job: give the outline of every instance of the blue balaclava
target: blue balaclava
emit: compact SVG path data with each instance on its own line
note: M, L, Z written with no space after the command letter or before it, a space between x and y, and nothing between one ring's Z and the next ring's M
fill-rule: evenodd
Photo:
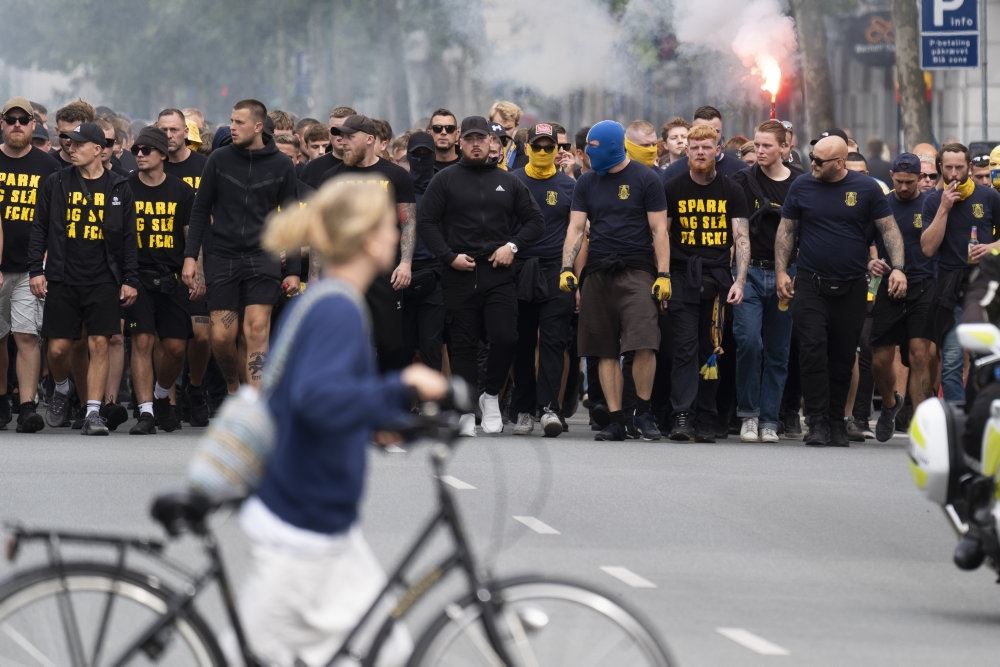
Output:
M587 138L588 144L585 150L590 160L592 169L602 176L607 174L610 169L626 159L626 151L624 143L625 135L625 128L619 123L612 120L603 120L593 126L588 133ZM596 140L600 145L594 146L589 143Z

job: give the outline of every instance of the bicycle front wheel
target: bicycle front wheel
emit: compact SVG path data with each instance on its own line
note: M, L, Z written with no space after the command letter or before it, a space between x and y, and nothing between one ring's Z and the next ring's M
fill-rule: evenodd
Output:
M172 594L156 577L129 570L122 570L103 563L71 562L63 565L61 571L49 565L19 573L0 585L0 665L60 666L109 665L116 662L137 637L167 611L168 601ZM163 631L142 646L141 650L122 663L129 666L156 665L186 667L212 667L225 665L225 661L208 627L194 609L188 609Z
M497 629L509 657L518 665L556 665L628 667L666 667L673 664L671 657L646 620L619 601L587 585L547 577L525 576L495 582L490 586L496 611ZM448 666L503 665L486 636L481 619L482 609L471 595L450 604L420 638L410 661L411 665Z

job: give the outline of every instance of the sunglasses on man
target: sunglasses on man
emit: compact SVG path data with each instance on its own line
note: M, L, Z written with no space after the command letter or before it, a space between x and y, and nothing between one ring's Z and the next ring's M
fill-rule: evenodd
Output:
M446 133L449 134L454 132L457 130L457 126L452 124L446 125L432 125L431 129L434 134Z
M140 155L145 156L149 156L155 149L149 146L142 146L132 145L131 150L132 154L136 156Z
M19 124L23 126L27 126L34 118L30 116L20 115L7 115L2 118L6 124L10 126L14 126L15 124Z
M972 158L971 162L974 166L978 167L987 166L989 163L989 155L981 155Z
M815 163L818 167L823 167L826 163L835 161L841 158L836 157L825 159L819 158L810 152L809 157L810 162Z

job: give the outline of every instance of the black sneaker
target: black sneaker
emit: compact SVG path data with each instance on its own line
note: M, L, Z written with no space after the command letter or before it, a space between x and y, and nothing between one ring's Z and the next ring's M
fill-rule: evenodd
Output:
M675 441L688 441L693 439L695 435L694 430L690 422L690 417L688 412L679 412L674 416L672 428L669 434L669 439Z
M803 434L800 416L798 413L788 413L782 417L783 436L788 439L798 440L802 438Z
M34 433L43 429L45 424L44 420L41 415L37 414L35 402L25 402L20 405L17 423L16 432L21 433Z
M6 430L7 424L9 424L12 420L11 400L9 395L0 396L0 430ZM3 343L7 343L5 339Z
M824 447L830 445L831 435L831 430L829 422L825 417L813 417L806 420L809 428L804 438L805 445L815 447Z
M166 432L171 432L181 428L181 424L179 420L174 406L170 404L169 397L161 399L154 399L153 404L156 425Z
M147 412L141 412L137 422L130 428L129 433L131 435L151 435L156 433L155 421L153 415Z
M624 430L626 439L630 439L637 440L641 438L640 434L632 420L627 420L624 425Z
M841 419L835 419L829 422L830 437L829 446L834 447L849 447L849 436L847 430L847 424L845 420Z
M86 406L80 405L73 403L72 405L70 426L72 430L81 430L83 427L86 420Z
M694 441L700 443L715 443L717 437L715 424L713 422L718 421L709 417L695 420L694 431Z
M895 423L896 417L903 407L903 399L899 394L894 392L895 403L892 408L887 408L884 403L875 427L875 433L876 439L880 442L886 442L892 437L895 429Z
M105 418L97 411L85 416L81 431L81 435L90 436L105 436L109 435L109 429L105 422Z
M611 422L595 435L595 441L624 441L626 438L626 432L623 424L616 422Z
M206 395L202 387L189 386L186 393L187 397L189 416L188 422L191 426L200 427L208 426L209 420L209 407Z
M100 414L104 419L106 426L110 431L114 431L122 424L128 420L128 411L121 405L117 403L108 403L101 406L100 410Z
M610 423L610 413L606 404L602 403L595 403L590 410L590 419L593 424L603 429Z
M661 439L662 435L651 412L647 412L642 414L636 414L633 419L633 423L635 428L638 432L640 438L645 441L657 441Z
M70 415L70 402L69 395L57 391L52 394L49 402L45 417L46 424L54 428L65 426L69 423Z
M865 420L851 417L845 420L845 425L846 431L849 441L854 442L865 442L866 439L864 433L867 427Z

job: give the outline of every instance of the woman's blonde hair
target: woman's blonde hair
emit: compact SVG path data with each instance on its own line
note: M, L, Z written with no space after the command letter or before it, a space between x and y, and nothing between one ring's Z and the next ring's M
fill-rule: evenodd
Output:
M282 251L297 251L303 247L308 247L325 261L334 264L341 264L353 258L361 249L366 238L393 209L388 190L378 180L368 177L342 176L329 181L299 206L293 205L271 215L262 238L262 247L276 254Z

